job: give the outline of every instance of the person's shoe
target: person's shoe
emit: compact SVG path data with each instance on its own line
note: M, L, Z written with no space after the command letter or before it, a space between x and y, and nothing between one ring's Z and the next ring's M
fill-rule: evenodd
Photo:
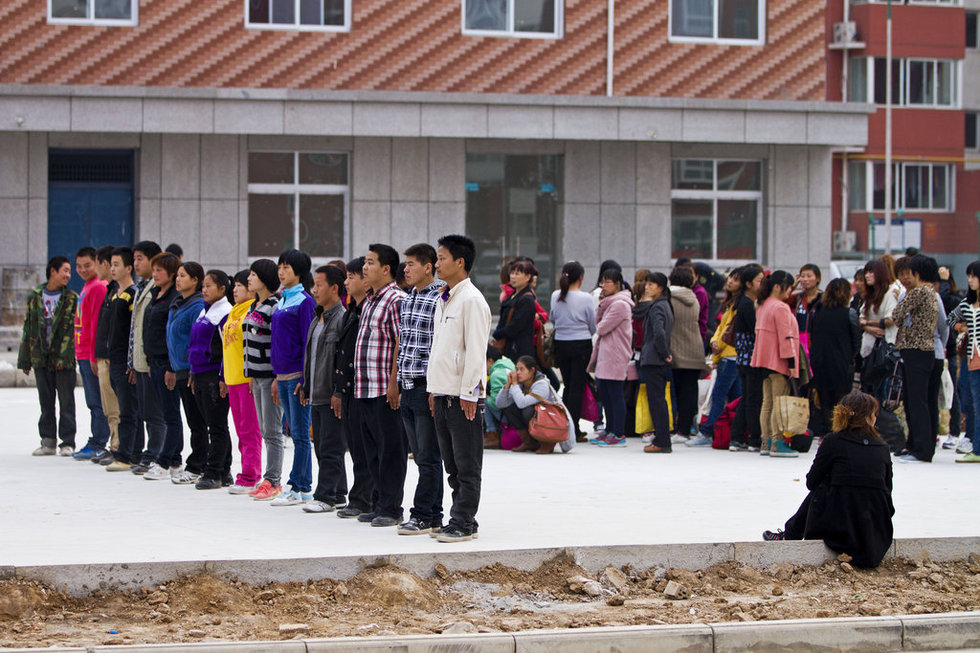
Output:
M260 483L256 484L248 493L248 496L253 497L263 488L272 487L271 482L264 478Z
M601 447L625 447L627 444L624 436L607 435L605 439L597 444ZM551 447L553 450L553 443Z
M510 451L516 452L532 452L536 450L538 446L538 442L532 437L530 435L528 429L517 429L519 435L522 443Z
M274 486L267 481L263 481L263 484L260 484L259 488L253 496L253 500L258 501L270 501L277 498L283 493L283 489L281 485Z
M576 436L576 442L579 443L584 443L588 442L588 437L583 433L577 433Z
M478 538L477 531L467 532L454 525L449 525L441 530L434 538L439 542L450 543L467 541Z
M919 459L915 456L910 453L897 458L898 462L909 464L923 464L926 462Z
M178 485L190 485L195 484L200 480L201 475L190 472L185 469L171 475L171 483Z
M779 529L775 531L765 530L762 535L764 541L781 541L785 540L785 535L783 530Z
M90 457L90 461L95 464L100 464L102 460L111 455L110 451L106 449L102 449L97 451Z
M760 446L748 445L747 447L747 451L753 453L759 453L760 451Z
M899 458L905 456L910 455L910 451L906 448L902 448L902 449L894 453L894 457Z
M379 515L371 520L371 527L385 527L398 526L399 520L393 517L383 515Z
M157 463L151 463L149 469L142 475L144 480L164 480L171 477L170 470L161 466Z
M336 509L336 505L317 500L314 500L304 504L302 510L308 513L321 513L334 512Z
M378 513L373 512L363 512L357 515L357 521L363 523L371 523Z
M972 452L972 442L971 438L966 437L962 437L959 442L955 449L956 453L966 454Z
M646 445L652 443L654 435L651 431L650 433L646 433L641 436L641 444Z
M598 437L599 436L604 436L608 433L604 426L600 425L595 427L593 431L593 435Z
M130 471L132 467L131 463L127 463L120 461L116 460L111 463L105 466L107 472L121 472Z
M539 455L544 454L549 454L553 453L556 443L552 442L541 442L537 448L534 453Z
M431 533L433 529L433 523L413 517L398 526L397 531L398 535L418 535Z
M36 449L32 452L32 456L54 456L57 452L54 446L42 445Z
M312 500L312 496L307 493L303 493L290 490L272 501L270 505L278 507L298 505L306 503Z
M944 450L950 450L955 449L958 440L958 436L948 435L940 447Z
M346 519L357 518L364 512L360 509L349 505L336 511L339 518Z
M672 452L672 447L661 447L655 444L651 443L643 448L644 453L659 454L668 454Z
M130 469L131 472L136 475L143 475L149 470L150 464L137 463L139 464L133 464Z
M95 449L87 446L72 454L72 458L76 460L91 460L91 458L101 450Z
M603 433L599 434L592 438L588 438L588 443L594 445L601 445L605 444L605 441L608 436L604 431Z
M971 452L966 454L962 457L955 460L956 463L980 463L980 455Z
M98 462L98 464L104 467L111 465L116 460L113 452L109 452L107 456L101 458Z
M671 436L671 444L680 444L687 443L691 436L680 434L681 433L676 433Z
M748 451L749 449L748 445L744 443L736 442L731 442L729 446L729 451L734 452L741 452Z
M208 490L221 489L222 484L220 479L205 477L201 477L194 486L198 490Z
M799 453L791 448L784 440L776 440L773 447L770 450L770 457L775 457L794 458L799 457Z
M501 448L499 432L487 431L484 436L483 447L485 449L499 449Z
M710 447L714 439L708 437L700 433L695 436L689 439L685 442L685 446L692 447L703 447L707 446Z
M64 457L68 457L73 456L74 452L74 447L67 445L63 445L58 448L58 456Z
M234 495L246 495L251 492L255 486L234 484L228 487L228 493Z

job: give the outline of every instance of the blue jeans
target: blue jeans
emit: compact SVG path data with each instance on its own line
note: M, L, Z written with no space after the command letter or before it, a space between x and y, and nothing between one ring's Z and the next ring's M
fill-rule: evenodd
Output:
M965 378L965 382L961 384L961 389L965 390L960 403L967 415L967 436L971 438L974 454L980 455L980 431L978 427L979 423L975 416L980 412L980 370L970 371L965 363L961 369L961 379Z
M499 434L501 430L503 419L503 415L499 409L493 409L487 404L484 411L484 426L486 432L494 432Z
M101 405L101 397L98 377L92 372L90 362L86 360L80 360L78 366L82 379L86 404L90 411L91 417L91 436L85 446L92 449L101 450L105 448L110 436L109 426Z
M288 424L290 436L294 444L293 460L288 482L293 491L299 493L310 493L312 489L312 451L310 435L311 415L309 406L301 406L299 395L294 392L301 379L295 379L286 381L277 381L280 401L283 411L283 425Z
M716 371L716 378L711 397L711 405L704 424L700 425L700 433L707 437L712 438L714 434L714 426L729 402L741 396L742 392L736 364L733 359L722 359Z
M409 447L418 470L419 476L409 516L441 526L443 515L443 500L444 488L442 460L434 420L429 408L426 383L416 383L414 388L401 390L400 412Z
M626 406L624 392L624 381L619 381L604 379L597 379L598 388L605 413L607 434L624 438L625 432Z

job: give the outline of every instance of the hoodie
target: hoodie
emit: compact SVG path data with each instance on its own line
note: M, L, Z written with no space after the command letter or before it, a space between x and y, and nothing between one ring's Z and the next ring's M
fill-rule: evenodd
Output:
M650 302L642 302L638 308L638 313L641 308L646 307L646 311L644 319L644 340L640 358L640 366L660 366L667 365L667 357L671 355L671 340L674 321L674 317L670 302L664 295Z
M632 356L632 324L631 320L634 302L629 291L624 289L615 294L602 299L597 310L596 319L597 338L588 370L594 371L596 378L617 381L625 380L628 366Z
M671 296L670 301L674 316L674 327L671 333L671 342L670 351L673 358L671 364L672 368L679 369L694 369L701 370L705 368L705 357L704 346L699 325L700 307L699 299L692 289L679 286L670 286Z
M191 373L195 375L211 372L218 372L223 378L222 359L223 348L222 329L232 307L226 296L219 300L210 305L205 304L191 328L188 350L188 358Z
M203 296L199 291L186 298L179 294L175 298L170 306L166 330L167 338L167 348L170 361L170 368L176 373L178 380L187 378L190 368L190 364L188 360L188 350L191 328L204 306Z

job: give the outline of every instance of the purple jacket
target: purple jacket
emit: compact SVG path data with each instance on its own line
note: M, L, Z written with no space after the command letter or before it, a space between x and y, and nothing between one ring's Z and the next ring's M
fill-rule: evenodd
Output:
M698 324L701 337L703 340L707 333L708 315L710 299L708 293L704 287L699 284L695 284L693 291L698 301L700 308L698 319Z
M276 375L292 374L303 372L306 339L309 327L314 318L315 302L300 283L282 291L281 297L271 319L271 364Z
M188 351L188 358L191 374L197 374L212 372L222 372L222 329L232 306L225 297L220 300L210 305L206 304L191 328Z

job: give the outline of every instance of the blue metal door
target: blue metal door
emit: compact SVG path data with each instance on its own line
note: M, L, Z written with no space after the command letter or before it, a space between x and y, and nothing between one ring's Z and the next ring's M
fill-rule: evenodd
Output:
M133 159L133 151L84 151L50 150L49 155L48 229L48 256L64 255L74 263L74 255L80 247L89 245L97 248L104 245L131 245L133 241ZM77 291L82 287L82 280L74 273L70 286Z

